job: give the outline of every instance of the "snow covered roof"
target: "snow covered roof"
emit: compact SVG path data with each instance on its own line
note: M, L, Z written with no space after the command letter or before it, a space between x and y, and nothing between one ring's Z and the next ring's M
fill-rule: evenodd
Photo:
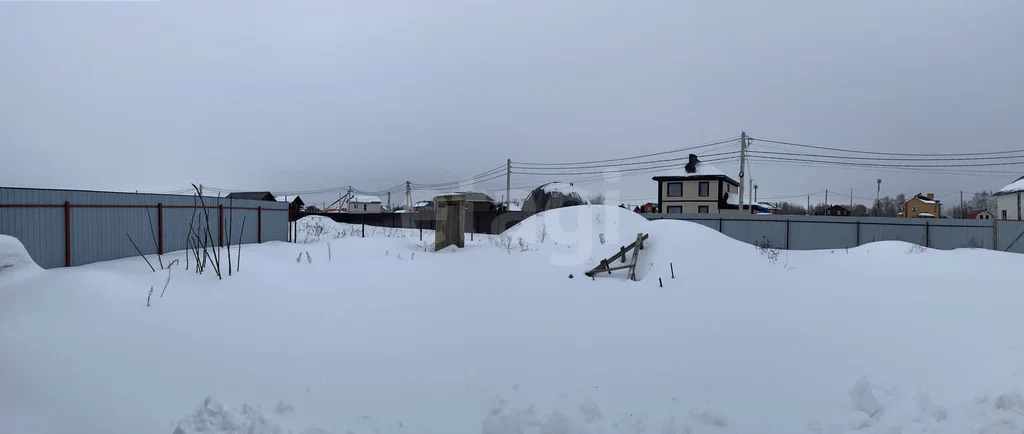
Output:
M429 207L433 206L433 202L431 201L420 201L413 204L414 207Z
M521 203L511 202L508 207L508 211L522 211L522 205Z
M929 213L920 213L919 212L918 217L935 217L933 214Z
M736 193L727 192L726 203L730 205L739 206L739 195Z
M664 180L668 180L692 178L698 179L705 178L723 178L735 185L739 183L717 167L707 163L699 161L696 155L690 154L690 163L686 165L683 171L667 175L656 176L652 178L657 181Z
M1012 183L1006 186L994 193L994 195L1000 195L1020 192L1024 190L1024 175Z
M383 202L379 198L375 196L364 195L356 195L352 198L351 202L356 203L379 203Z
M478 192L450 192L448 193L439 194L436 196L464 196L467 202L495 202L492 198L486 194Z

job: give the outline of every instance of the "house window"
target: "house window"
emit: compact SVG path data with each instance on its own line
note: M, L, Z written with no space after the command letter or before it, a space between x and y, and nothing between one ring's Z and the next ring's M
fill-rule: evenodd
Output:
M667 209L667 213L673 214L676 213L682 213L682 207L680 206L668 206Z
M1002 210L1001 213L1001 218L1004 220L1008 219L1007 218L1007 210Z
M698 206L698 213L705 214L709 213L709 207L707 206Z
M913 206L912 209L913 212L917 212L918 210L917 206Z
M710 194L710 183L708 182L700 182L699 185L699 196L702 197L708 197Z
M683 196L683 183L668 183L668 197L679 197Z

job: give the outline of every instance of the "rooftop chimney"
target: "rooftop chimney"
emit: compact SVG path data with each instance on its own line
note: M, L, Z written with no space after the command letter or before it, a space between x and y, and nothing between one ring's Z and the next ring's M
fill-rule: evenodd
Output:
M689 154L689 161L684 168L687 173L696 173L696 166L699 160L696 154Z
M934 200L934 193L928 193L927 196L928 199L930 200Z

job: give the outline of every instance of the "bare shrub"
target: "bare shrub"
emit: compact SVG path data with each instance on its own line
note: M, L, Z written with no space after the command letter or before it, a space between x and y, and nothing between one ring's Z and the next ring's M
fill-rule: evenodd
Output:
M761 241L755 242L755 247L762 255L767 257L772 264L776 263L780 254L780 249L774 247L770 241L764 236Z

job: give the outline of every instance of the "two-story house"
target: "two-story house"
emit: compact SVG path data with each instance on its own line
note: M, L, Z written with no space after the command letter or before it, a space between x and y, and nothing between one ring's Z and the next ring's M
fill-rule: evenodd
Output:
M347 203L347 211L354 214L359 213L359 214L378 213L382 213L382 202L378 197L365 195L356 195Z
M925 195L919 193L900 205L899 216L906 218L941 218L941 202L935 199L932 193Z
M658 183L658 208L664 213L740 213L738 192L739 188L739 183L714 166L700 161L696 155L690 153L689 160L682 173L676 175L656 176L652 178ZM750 212L750 205L744 205L744 212Z
M1024 212L1022 212L1022 204L1024 200L1024 177L1020 177L1012 183L1006 186L994 193L997 203L997 218L1003 220L1024 220Z

